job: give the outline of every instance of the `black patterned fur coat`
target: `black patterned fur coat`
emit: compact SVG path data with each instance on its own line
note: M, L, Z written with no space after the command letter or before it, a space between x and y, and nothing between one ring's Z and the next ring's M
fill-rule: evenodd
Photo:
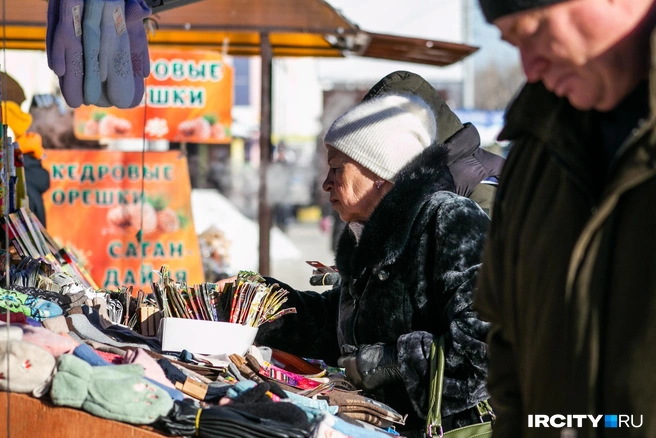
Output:
M474 201L455 195L453 179L447 168L447 151L441 146L432 146L407 165L398 175L392 188L379 204L366 224L358 243L348 226L341 237L336 255L336 263L342 281L333 289L323 293L297 291L278 281L291 292L286 306L296 307L298 312L261 327L256 342L306 357L321 359L334 365L344 344L360 345L381 342L396 345L404 383L382 389L372 396L409 416L406 425L412 429L422 428L428 407L429 363L430 344L435 336L446 335L446 364L442 412L444 417L462 412L488 397L485 387L487 368L485 339L489 325L479 320L471 307L474 284L489 218Z

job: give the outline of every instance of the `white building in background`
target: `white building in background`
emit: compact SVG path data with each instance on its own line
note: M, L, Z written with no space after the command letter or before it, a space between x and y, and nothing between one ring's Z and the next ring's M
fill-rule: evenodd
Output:
M467 33L463 25L463 0L327 0L330 4L348 19L366 31L460 43L467 42ZM407 70L421 75L432 84L447 91L449 103L461 106L465 70L462 62L446 67L425 66L420 64L352 57L345 59L317 59L319 77L325 88L330 89L334 87L370 87L387 74L397 70Z
M5 50L0 52L0 64L3 64L0 70L5 71L17 81L21 86L26 96L26 100L21 107L24 111L28 112L32 97L36 94L50 94L55 92L59 88L57 76L48 68L46 52L44 51L18 50Z

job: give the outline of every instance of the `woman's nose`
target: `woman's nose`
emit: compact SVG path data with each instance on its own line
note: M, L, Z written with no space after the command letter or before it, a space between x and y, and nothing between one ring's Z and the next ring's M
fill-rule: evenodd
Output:
M322 189L327 192L329 192L333 187L333 183L332 179L330 175L330 170L322 184Z

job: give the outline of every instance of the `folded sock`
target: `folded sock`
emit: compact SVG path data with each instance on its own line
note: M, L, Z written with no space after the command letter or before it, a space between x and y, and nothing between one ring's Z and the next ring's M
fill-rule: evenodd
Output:
M113 364L101 356L91 347L85 344L79 344L72 352L73 355L83 360L92 366L108 366ZM134 369L139 369L140 374L143 375L142 367L136 366L135 365Z
M34 327L27 325L22 327L23 335L23 340L39 346L50 352L55 358L73 351L78 345L78 343L69 337L62 336L42 327Z
M228 365L227 372L238 381L242 381L249 380L243 376L237 367L233 362Z
M173 384L178 383L184 383L187 377L184 373L170 363L167 359L162 358L156 361L158 365L159 365L163 372L166 378Z
M20 312L37 320L62 315L63 313L62 309L56 304L27 294L12 290L5 290L0 288L0 308L8 308L12 311Z
M65 310L71 306L72 297L55 292L47 291L39 289L35 287L15 285L16 286L12 286L12 290L32 296L36 298L40 298L51 302L56 304L64 310Z
M115 354L119 356L124 357L126 354L127 349L123 349L118 347L108 345L95 341L85 340L84 343L88 345L97 351L101 351Z
M96 353L92 348L85 344L81 344L73 351L73 355L83 360L90 365L95 367L102 366L112 366L129 367L136 373L144 377L144 379L165 391L173 400L180 400L184 399L184 394L177 390L177 389L166 386L145 376L145 371L143 365L137 364L115 365L107 361Z
M90 323L86 316L83 314L70 314L67 318L69 324L69 328L79 335L82 339L96 341L108 345L121 348L122 347L132 347L148 349L150 348L146 345L133 343L119 342L111 338Z
M84 305L87 299L86 295L87 294L83 291L80 292L68 295L66 296L69 297L71 301L69 307L69 308L74 307L78 307Z
M42 322L37 320L33 318L27 317L26 320L27 324L34 327L43 327ZM45 321L45 318L44 320L41 321Z
M40 320L63 315L63 309L55 303L50 301L39 298L37 298L29 304L33 311L31 316L35 319Z
M12 311L9 312L9 323L27 324L27 317L24 313L20 313ZM7 312L3 309L0 313L0 321L7 322ZM0 308L4 307L0 303Z
M71 331L65 334L68 336L72 338L72 339L80 344L88 342L84 339L83 339L73 331Z
M96 309L85 305L86 306L82 306L83 314L87 316L88 321L98 329L110 336L122 342L128 342L147 346L150 348L144 348L150 350L161 351L161 343L158 338L144 336L126 327L114 324L109 326L104 327L101 322L100 315Z
M81 306L78 306L68 309L67 313L68 315L77 314L83 314L83 312Z
M117 354L112 353L103 351L95 350L96 353L106 361L114 365L118 365L125 364L128 362L125 362L124 357Z
M327 412L334 415L338 412L339 408L336 406L330 406L326 400L315 399L299 395L289 391L285 391L290 401L295 405L304 410L310 419L315 418L323 412Z
M125 357L125 363L139 364L142 365L145 370L145 375L154 381L161 383L161 384L170 388L174 388L174 386L167 378L160 365L142 349L135 349L133 350L127 350Z

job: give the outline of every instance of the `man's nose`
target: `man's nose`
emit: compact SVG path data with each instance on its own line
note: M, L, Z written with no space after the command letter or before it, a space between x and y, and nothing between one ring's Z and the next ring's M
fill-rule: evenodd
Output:
M536 82L540 80L547 69L549 64L547 60L542 57L536 55L529 50L524 49L520 49L521 58L524 71L528 82Z

